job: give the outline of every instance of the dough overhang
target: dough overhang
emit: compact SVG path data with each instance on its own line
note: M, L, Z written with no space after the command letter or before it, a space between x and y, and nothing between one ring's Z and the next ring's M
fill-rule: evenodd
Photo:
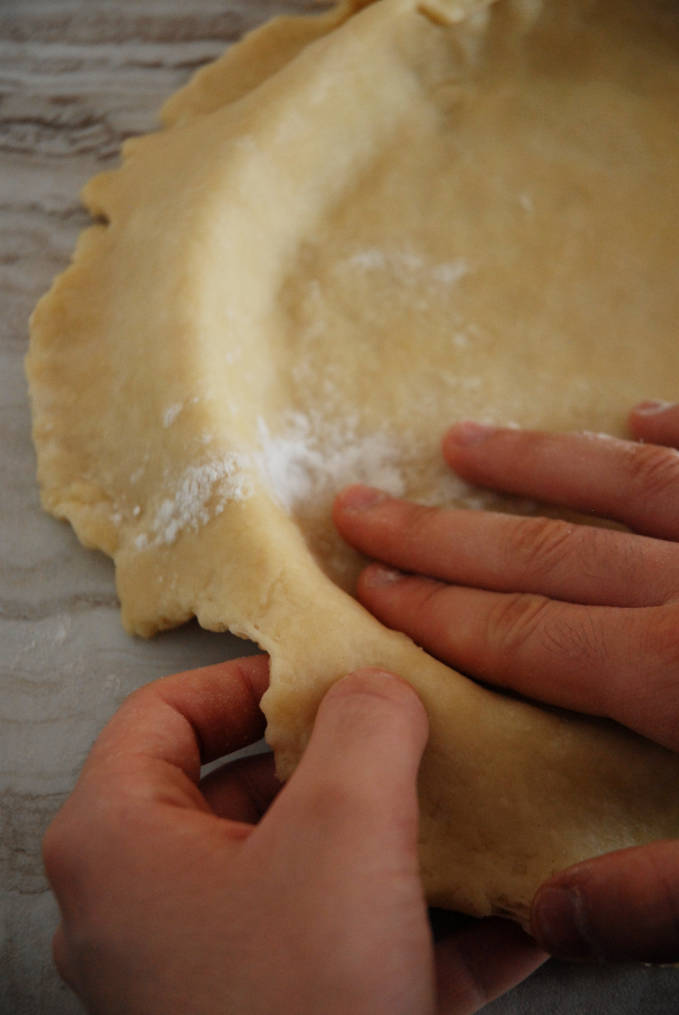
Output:
M28 363L41 485L46 508L71 522L82 540L113 555L125 625L144 636L196 616L204 626L250 636L272 654L272 683L264 704L280 771L289 775L304 748L320 696L335 678L360 665L388 666L412 681L430 711L432 734L421 774L423 873L431 900L475 913L503 912L523 920L536 884L554 870L587 855L679 832L678 762L667 753L613 726L548 712L476 686L376 622L348 594L361 561L336 538L328 515L333 493L348 482L367 481L421 501L532 510L470 489L444 471L437 448L441 431L455 419L471 416L546 428L621 432L627 408L640 396L675 398L677 374L679 183L676 175L679 18L664 5L600 0L560 3L384 0L342 4L316 17L278 19L248 37L166 103L163 131L126 143L122 168L96 177L85 189L86 204L102 220L82 235L74 261L35 310Z

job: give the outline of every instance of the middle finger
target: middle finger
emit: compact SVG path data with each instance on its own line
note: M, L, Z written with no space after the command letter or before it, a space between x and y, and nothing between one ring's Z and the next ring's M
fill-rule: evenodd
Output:
M365 554L403 570L415 572L448 582L502 592L522 591L589 605L626 606L649 606L662 604L679 594L679 548L672 543L623 532L538 517L520 517L487 512L433 508L390 497L364 487L352 487L340 494L335 504L335 521L342 536Z

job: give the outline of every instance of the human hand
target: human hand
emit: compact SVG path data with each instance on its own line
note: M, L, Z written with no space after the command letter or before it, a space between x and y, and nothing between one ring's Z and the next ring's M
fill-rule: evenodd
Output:
M261 655L170 677L143 688L128 699L96 742L76 788L45 835L45 865L63 915L54 945L57 967L91 1012L101 1015L272 1015L348 1015L470 1014L529 974L546 956L517 926L501 920L475 921L433 943L418 872L416 774L428 731L425 712L414 692L398 678L376 671L362 671L337 682L321 703L310 743L296 772L280 792L269 755L229 763L200 781L200 765L259 739L265 726L258 702L268 682L268 661Z
M348 489L335 502L335 520L343 537L358 549L382 563L369 565L359 578L358 597L384 624L405 632L436 657L477 678L551 704L615 720L675 751L679 751L679 453L679 407L645 403L630 415L631 432L639 443L586 434L549 434L460 423L445 436L444 453L449 465L470 482L624 523L630 532L543 518L421 507L360 486ZM667 962L679 960L679 841L664 841L601 856L561 872L540 888L532 906L532 929L539 943L559 957Z

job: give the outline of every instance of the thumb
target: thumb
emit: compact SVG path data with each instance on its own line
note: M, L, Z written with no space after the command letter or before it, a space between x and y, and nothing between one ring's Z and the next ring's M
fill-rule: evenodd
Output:
M625 849L583 862L560 873L540 887L534 899L531 918L532 932L542 947L562 959L590 959L666 963L679 961L679 841L661 841L645 846Z
M309 744L297 769L277 802L288 812L284 819L300 827L313 823L317 833L360 854L387 838L391 849L396 845L395 836L413 852L416 844L418 813L416 783L417 773L428 732L428 723L424 708L412 688L398 677L380 670L367 669L357 671L335 683L326 694L319 708Z

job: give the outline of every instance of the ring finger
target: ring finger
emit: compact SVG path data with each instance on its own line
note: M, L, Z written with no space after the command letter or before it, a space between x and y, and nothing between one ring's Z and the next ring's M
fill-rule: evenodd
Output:
M402 569L449 582L502 592L518 591L542 594L567 601L610 606L648 606L664 603L679 594L679 548L674 543L616 531L538 517L519 517L488 512L452 510L426 507L392 497L367 487L352 487L340 494L335 504L335 521L342 537L367 555Z

